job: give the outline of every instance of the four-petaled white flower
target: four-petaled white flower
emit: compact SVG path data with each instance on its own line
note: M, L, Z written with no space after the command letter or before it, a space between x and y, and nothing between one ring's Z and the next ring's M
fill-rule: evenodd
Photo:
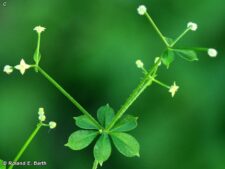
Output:
M187 24L187 27L191 29L192 31L196 31L198 27L198 25L196 23L190 22Z
M174 84L170 87L169 91L171 94L173 98L174 96L178 90L179 89L179 85L178 87L174 81Z
M46 120L46 116L44 115L39 115L39 120L42 122Z
M36 26L33 30L40 34L41 32L45 31L46 28L41 26Z
M142 5L140 5L137 9L139 15L144 15L147 11L147 10L146 6Z
M50 123L49 121L49 125L50 129L53 129L57 126L56 122L51 121Z
M208 51L207 51L209 56L212 57L216 57L218 53L216 49L210 48L209 47Z
M144 66L143 62L141 60L137 60L136 62L136 66L139 68L143 68Z
M3 72L6 72L4 73L9 74L13 72L13 67L9 65L5 65L7 66L4 66Z
M160 57L156 57L154 61L155 64L159 61ZM161 64L161 60L158 64L159 67Z
M43 116L45 114L44 109L45 108L39 108L38 114L39 116Z
M22 75L25 73L26 69L29 69L31 66L25 63L26 62L22 59L21 58L20 64L15 66L15 68L19 70Z

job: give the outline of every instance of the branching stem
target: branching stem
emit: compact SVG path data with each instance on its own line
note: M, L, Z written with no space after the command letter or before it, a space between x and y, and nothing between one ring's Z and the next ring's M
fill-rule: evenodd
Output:
M107 128L106 131L110 131L110 130L115 124L123 115L127 110L134 102L143 92L148 86L152 84L153 79L151 78L149 78L149 76L154 77L157 71L159 64L161 61L161 59L158 59L157 63L155 63L153 67L150 70L148 74L146 74L145 78L141 81L137 87L132 93L126 101L122 106L115 116L112 121Z

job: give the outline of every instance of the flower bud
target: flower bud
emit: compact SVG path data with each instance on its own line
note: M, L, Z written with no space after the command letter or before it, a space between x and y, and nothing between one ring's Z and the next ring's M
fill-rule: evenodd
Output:
M54 129L57 125L57 123L52 121L48 123L50 124L49 125L50 129Z
M3 72L5 72L7 74L11 74L13 71L13 67L9 65L5 65L7 66L4 66Z
M147 11L147 10L146 6L142 5L140 5L137 9L139 15L144 15Z

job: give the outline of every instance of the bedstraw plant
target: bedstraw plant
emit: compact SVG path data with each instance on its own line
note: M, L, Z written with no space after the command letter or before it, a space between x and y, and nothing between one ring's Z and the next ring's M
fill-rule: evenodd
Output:
M174 81L171 86L159 81L157 72L161 65L165 65L168 69L171 65L178 57L190 62L194 61L198 61L198 57L197 52L207 52L210 57L217 57L217 51L212 48L188 47L180 48L176 47L177 43L188 33L192 31L196 31L198 28L198 24L191 22L187 23L185 30L175 39L165 37L155 23L144 5L140 5L137 9L138 15L145 16L161 39L165 46L165 47L160 56L155 58L154 64L149 69L145 68L144 63L140 60L136 60L136 66L143 72L144 76L138 85L133 91L125 102L117 112L108 104L101 106L97 111L97 119L93 116L59 84L40 66L41 56L40 48L41 42L41 36L45 29L44 27L38 26L34 28L38 35L37 46L33 56L34 64L27 64L22 58L19 65L15 66L6 65L4 68L4 72L8 74L12 73L16 68L23 75L27 69L33 69L42 75L64 95L82 114L78 116L74 117L75 123L80 129L80 130L74 132L68 137L68 142L64 145L72 150L81 150L85 148L95 140L96 140L93 150L94 158L93 169L97 169L99 165L102 166L104 162L108 160L111 154L112 148L112 144L114 144L117 150L126 157L140 157L140 147L138 142L134 136L127 133L136 128L138 118L130 115L124 115L137 98L145 91L145 89L155 83L163 87L174 97L179 88L179 86ZM33 137L41 126L47 126L42 123L42 116L40 122L32 135ZM17 157L14 161L18 161Z

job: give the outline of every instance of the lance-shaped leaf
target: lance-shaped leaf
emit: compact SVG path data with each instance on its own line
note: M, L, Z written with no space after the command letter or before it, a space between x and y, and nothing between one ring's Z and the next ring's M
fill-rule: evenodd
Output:
M35 62L37 66L38 65L41 59L41 55L39 51L38 52L38 48L37 50L36 48L33 58Z
M6 165L3 164L3 160L0 159L0 169L6 169Z
M114 144L120 153L127 157L130 157L139 156L137 157L141 156L139 154L140 147L138 141L132 136L126 133L118 132L114 132L110 133L111 136Z
M173 49L173 50L175 53L176 54L182 58L188 61L198 61L198 58L196 52L192 50L186 49Z
M106 128L110 123L114 117L115 114L113 109L107 104L107 105L100 107L97 112L97 117L102 126L104 126Z
M174 52L172 50L168 49L162 54L162 61L164 65L165 65L168 69L170 65L174 60L175 59Z
M94 154L95 160L97 160L101 166L110 156L111 154L111 146L110 139L108 135L108 134L103 133L99 139L98 140L94 147Z
M74 117L76 125L81 128L84 129L98 129L98 125L97 127L96 124L92 121L85 115L80 115L82 116Z
M137 127L137 121L138 117L130 116L132 115L128 115L126 116L117 122L111 130L112 131L123 132L130 131Z
M80 150L85 148L89 145L91 144L91 143L95 138L98 134L98 132L97 131L87 130L79 130L71 134L68 140L68 143L64 145L72 149L73 150Z

